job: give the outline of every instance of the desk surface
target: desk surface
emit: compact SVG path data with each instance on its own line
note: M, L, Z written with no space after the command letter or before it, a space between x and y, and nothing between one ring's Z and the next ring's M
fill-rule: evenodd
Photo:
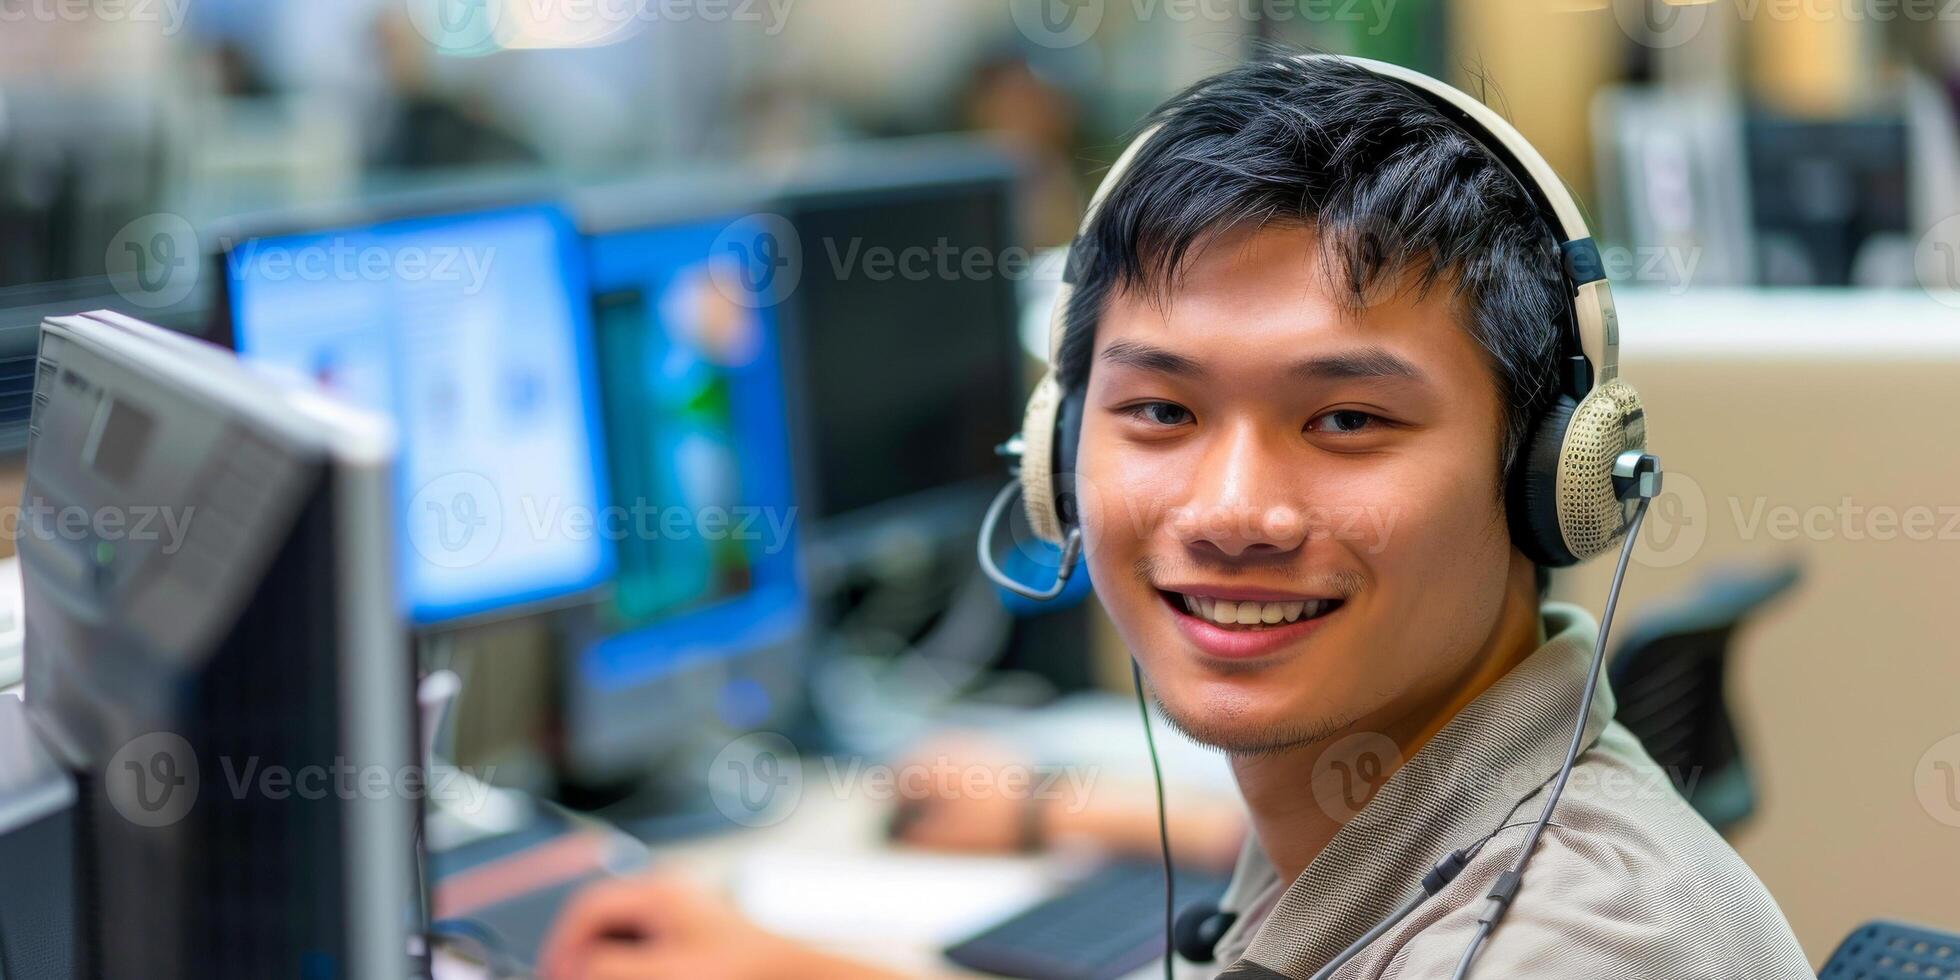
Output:
M869 781L843 779L849 760L807 760L800 799L780 824L654 847L654 863L726 894L762 926L805 940L826 950L920 975L965 976L942 959L940 951L1065 888L1094 867L1099 855L1065 850L1037 857L943 855L893 847L884 836L891 805L868 789ZM1134 703L1124 698L1097 697L1068 702L1045 711L974 720L977 727L1012 744L1033 762L1055 759L1093 768L1109 784L1134 784L1150 777ZM1168 785L1198 792L1232 792L1224 758L1186 742L1160 724L1157 729Z
M937 873L939 890L976 883L982 905L1021 893L1019 907L1061 887L1062 879L1045 859L1006 857L953 858L897 851L884 841L885 804L862 795L845 797L809 792L790 817L778 825L654 848L654 865L713 888L731 899L761 925L832 952L918 974L954 973L939 955L962 910L950 914L930 895L894 895L892 891ZM848 878L830 874L840 865L852 868ZM902 914L907 901L918 915Z

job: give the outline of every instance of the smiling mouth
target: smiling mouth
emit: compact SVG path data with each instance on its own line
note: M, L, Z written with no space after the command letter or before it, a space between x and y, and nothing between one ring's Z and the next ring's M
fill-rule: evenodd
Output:
M1341 599L1309 599L1271 602L1247 600L1236 601L1163 590L1158 591L1172 608L1205 622L1229 630L1253 632L1283 627L1294 623L1323 617L1342 606Z

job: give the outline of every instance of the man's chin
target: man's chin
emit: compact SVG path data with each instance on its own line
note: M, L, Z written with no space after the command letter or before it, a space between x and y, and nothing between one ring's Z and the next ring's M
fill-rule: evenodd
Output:
M1175 730L1192 741L1234 756L1256 756L1276 754L1329 739L1352 727L1352 718L1301 718L1282 709L1268 710L1246 705L1217 705L1191 706L1170 704L1159 696L1157 703L1163 716Z

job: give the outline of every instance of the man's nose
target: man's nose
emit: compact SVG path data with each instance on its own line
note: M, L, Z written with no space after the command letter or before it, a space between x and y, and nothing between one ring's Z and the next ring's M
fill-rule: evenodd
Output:
M1224 433L1203 457L1192 477L1186 503L1172 523L1175 535L1185 545L1235 558L1282 554L1299 548L1308 535L1303 510L1297 503L1303 477L1296 456L1251 426L1240 425Z

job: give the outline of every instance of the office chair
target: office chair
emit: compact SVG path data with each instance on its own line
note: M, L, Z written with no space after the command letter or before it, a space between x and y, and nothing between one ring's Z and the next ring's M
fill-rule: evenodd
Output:
M1960 977L1960 935L1875 919L1857 928L1841 942L1819 974L1820 980L1919 980Z
M1763 605L1793 587L1800 579L1800 564L1793 560L1770 566L1726 569L1707 576L1679 600L1643 614L1625 633L1608 671L1618 703L1617 719L1636 735L1693 806L1715 829L1727 835L1752 813L1757 799L1753 781L1724 695L1731 638Z

